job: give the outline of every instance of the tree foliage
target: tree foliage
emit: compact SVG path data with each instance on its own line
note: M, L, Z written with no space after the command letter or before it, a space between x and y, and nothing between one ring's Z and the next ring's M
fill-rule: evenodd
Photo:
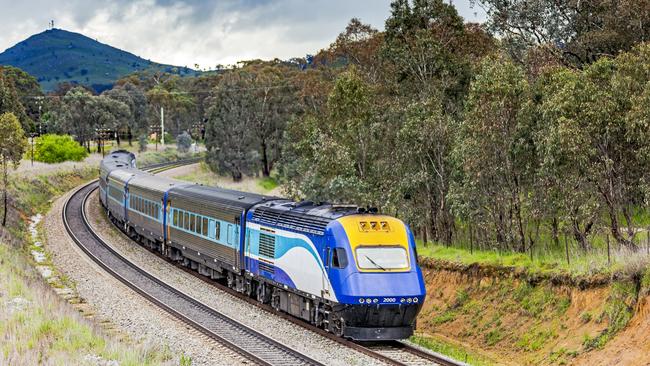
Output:
M27 142L19 120L12 112L7 112L0 115L0 162L3 172L3 185L2 189L3 197L3 213L2 226L6 225L8 201L8 171L10 166L16 169L20 163L22 157L26 150Z
M506 47L517 60L524 61L526 49L541 47L557 57L567 66L583 67L605 56L617 56L620 52L631 50L636 44L650 40L650 3L646 1L627 0L621 1L598 0L478 0L488 13L490 28L503 37Z

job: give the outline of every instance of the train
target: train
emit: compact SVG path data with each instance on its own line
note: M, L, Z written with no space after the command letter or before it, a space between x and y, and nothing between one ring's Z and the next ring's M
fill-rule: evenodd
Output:
M427 295L422 273L419 266L414 238L408 226L399 219L356 206L293 200L196 184L155 175L137 168L135 154L122 150L110 152L100 163L99 199L111 221L133 239L171 259L273 308L301 319L338 336L357 341L376 341L406 339L414 333L417 316Z

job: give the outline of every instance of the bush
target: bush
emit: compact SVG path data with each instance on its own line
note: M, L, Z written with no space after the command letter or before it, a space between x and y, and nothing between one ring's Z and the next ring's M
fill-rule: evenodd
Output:
M149 141L147 136L145 135L141 135L138 140L139 148L139 152L144 152L147 150L147 146Z
M85 148L81 146L68 135L57 135L47 134L36 139L34 153L34 160L35 160L47 163L58 163L66 161L80 161L89 155L88 154Z
M183 133L177 136L177 141L176 139L177 146L177 150L182 153L184 153L188 152L190 148L192 143L192 139L190 135L186 132L183 132Z

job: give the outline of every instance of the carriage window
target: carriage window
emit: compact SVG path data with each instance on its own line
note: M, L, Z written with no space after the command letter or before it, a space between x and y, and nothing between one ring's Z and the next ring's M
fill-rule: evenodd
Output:
M208 220L207 218L203 218L202 221L202 235L207 237L208 235Z
M185 212L184 215L184 224L183 226L185 230L188 230L189 228L189 213Z
M175 208L173 211L173 226L178 226L178 212Z
M161 218L160 217L160 206L159 204L155 204L155 213L154 217L157 219Z
M220 224L219 222L215 222L215 239L218 240L220 239Z
M179 212L179 222L178 226L179 228L183 228L184 226L184 216L182 211L177 210L175 211Z
M196 226L194 232L196 233L200 233L201 231L201 218L198 216L196 216Z
M208 237L212 239L215 239L215 232L216 226L215 228L216 223L215 220L210 219L209 222L209 230Z
M233 239L234 233L232 227L233 226L229 224L228 226L227 224L227 243L229 244L233 244Z

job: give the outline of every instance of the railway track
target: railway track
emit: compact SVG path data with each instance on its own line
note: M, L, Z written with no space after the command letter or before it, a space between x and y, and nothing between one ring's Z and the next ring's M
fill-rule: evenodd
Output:
M454 366L464 365L464 363L410 345L406 343L397 341L365 343L359 343L338 337L299 319L294 318L287 314L275 311L268 305L262 304L247 296L233 290L225 285L210 279L190 269L172 261L157 252L142 246L153 254L205 282L240 299L260 308L270 313L283 318L311 331L352 349L369 356L385 364L399 366L412 366L431 365ZM86 219L86 215L84 211L86 199L96 187L91 184L78 192L84 191L83 202L81 202L80 214L84 221L85 230L89 232L94 241L100 241L105 250L111 252L113 256L118 256L122 262L127 263L134 271L144 272L146 277L156 282L162 281L143 271L115 252L97 236L93 233ZM162 164L148 168L153 173L179 166L192 163L192 161L184 161L170 164ZM273 364L289 365L295 364L285 358L280 358L280 363L270 363ZM169 289L180 297L188 297L176 289ZM308 358L309 361L296 363L306 365L319 363ZM157 301L144 294L143 295L158 305ZM247 356L243 355L258 363L266 364ZM168 311L178 316L173 309ZM64 216L67 209L67 202L64 211ZM211 335L203 330L198 329L206 334ZM114 273L109 267L108 272ZM230 348L236 350L231 344ZM107 268L100 263L101 267ZM189 323L196 328L195 324Z
M266 336L246 326L172 287L138 267L116 252L94 233L90 227L83 208L88 197L97 187L97 180L76 191L65 203L62 216L66 229L77 245L95 262L102 268L151 302L210 338L227 347L247 360L260 365L323 365L309 357ZM165 165L153 167L161 170Z

